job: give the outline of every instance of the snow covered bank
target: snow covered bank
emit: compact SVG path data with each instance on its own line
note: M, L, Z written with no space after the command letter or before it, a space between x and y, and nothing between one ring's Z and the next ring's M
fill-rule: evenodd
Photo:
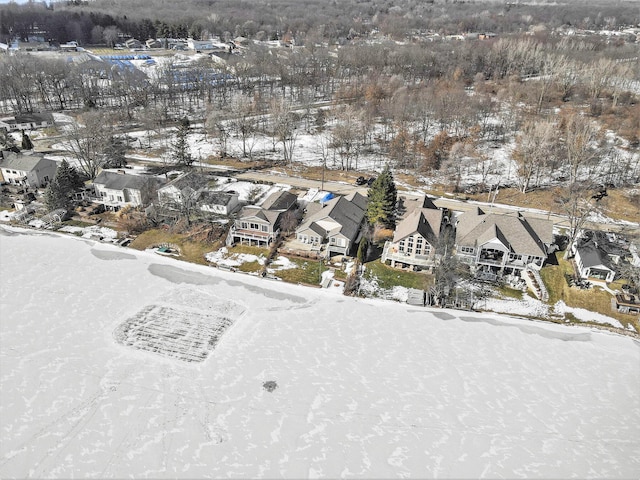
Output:
M15 234L0 226L1 303L0 395L0 477L216 477L287 478L355 476L385 478L410 475L420 477L635 477L640 469L640 349L633 339L573 327L535 324L498 315L430 310L389 302L355 300L327 292L244 276L81 239L50 234ZM194 311L200 323L219 316L220 304L233 322L220 336L204 361L189 363L163 353L138 349L118 342L113 332L142 312L167 312L167 326ZM272 380L276 388L263 387Z

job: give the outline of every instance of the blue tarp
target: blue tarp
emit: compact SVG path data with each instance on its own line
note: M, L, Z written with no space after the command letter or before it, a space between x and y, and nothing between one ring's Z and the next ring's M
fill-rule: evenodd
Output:
M320 201L321 203L325 203L334 198L334 194L329 192L325 195L324 195Z

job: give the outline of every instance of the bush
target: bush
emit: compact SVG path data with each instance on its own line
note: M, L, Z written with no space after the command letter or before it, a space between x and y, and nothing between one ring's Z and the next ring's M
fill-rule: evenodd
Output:
M385 228L377 224L373 233L373 243L379 244L383 243L387 240L392 240L394 232L392 229Z

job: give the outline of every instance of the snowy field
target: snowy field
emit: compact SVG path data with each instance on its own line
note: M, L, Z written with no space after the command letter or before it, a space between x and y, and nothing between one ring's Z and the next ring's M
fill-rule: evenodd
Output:
M1 308L0 389L0 477L151 477L302 478L311 477L588 478L639 478L640 468L640 344L629 338L584 328L535 323L497 315L425 309L392 302L355 300L331 291L295 286L188 264L151 254L49 233L20 233L0 226ZM172 354L183 339L182 348L205 354L201 361L186 361L184 356ZM213 332L214 340L205 350L189 322L199 324L198 331ZM130 342L122 341L124 331L132 334L141 318L149 326ZM135 348L141 334L151 338L158 349ZM278 385L271 392L263 385L271 380Z

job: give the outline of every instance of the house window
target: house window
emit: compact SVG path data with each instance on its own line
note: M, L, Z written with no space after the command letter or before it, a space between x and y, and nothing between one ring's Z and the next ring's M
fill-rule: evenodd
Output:
M405 248L405 241L403 240L399 242L399 246L398 248L399 252L404 252Z
M517 261L522 260L522 255L520 254L510 253L509 256L509 260L512 261Z
M260 228L259 224L254 223L250 223L249 226L249 228L255 230L259 230Z
M407 246L410 248L414 247L413 246L413 237L409 237L407 242Z
M122 202L123 200L123 199L121 196L117 196L118 201Z
M423 238L422 237L418 237L416 241L416 245L418 248L422 246L423 242Z
M413 252L413 248L411 247L407 247L407 254L412 254Z
M330 240L330 244L335 245L336 243L336 238L334 237L333 236Z
M268 232L268 226L266 225L262 225L261 227L261 231L264 232Z
M248 227L248 223L246 222L241 222L241 228L243 229L247 229Z
M463 246L461 247L460 248L460 252L464 254L473 254L474 252L474 248L472 247L467 247Z
M431 250L431 246L429 245L425 245L424 250L424 254L427 255L429 254Z
M418 244L415 251L416 255L421 255L422 251L421 245Z

